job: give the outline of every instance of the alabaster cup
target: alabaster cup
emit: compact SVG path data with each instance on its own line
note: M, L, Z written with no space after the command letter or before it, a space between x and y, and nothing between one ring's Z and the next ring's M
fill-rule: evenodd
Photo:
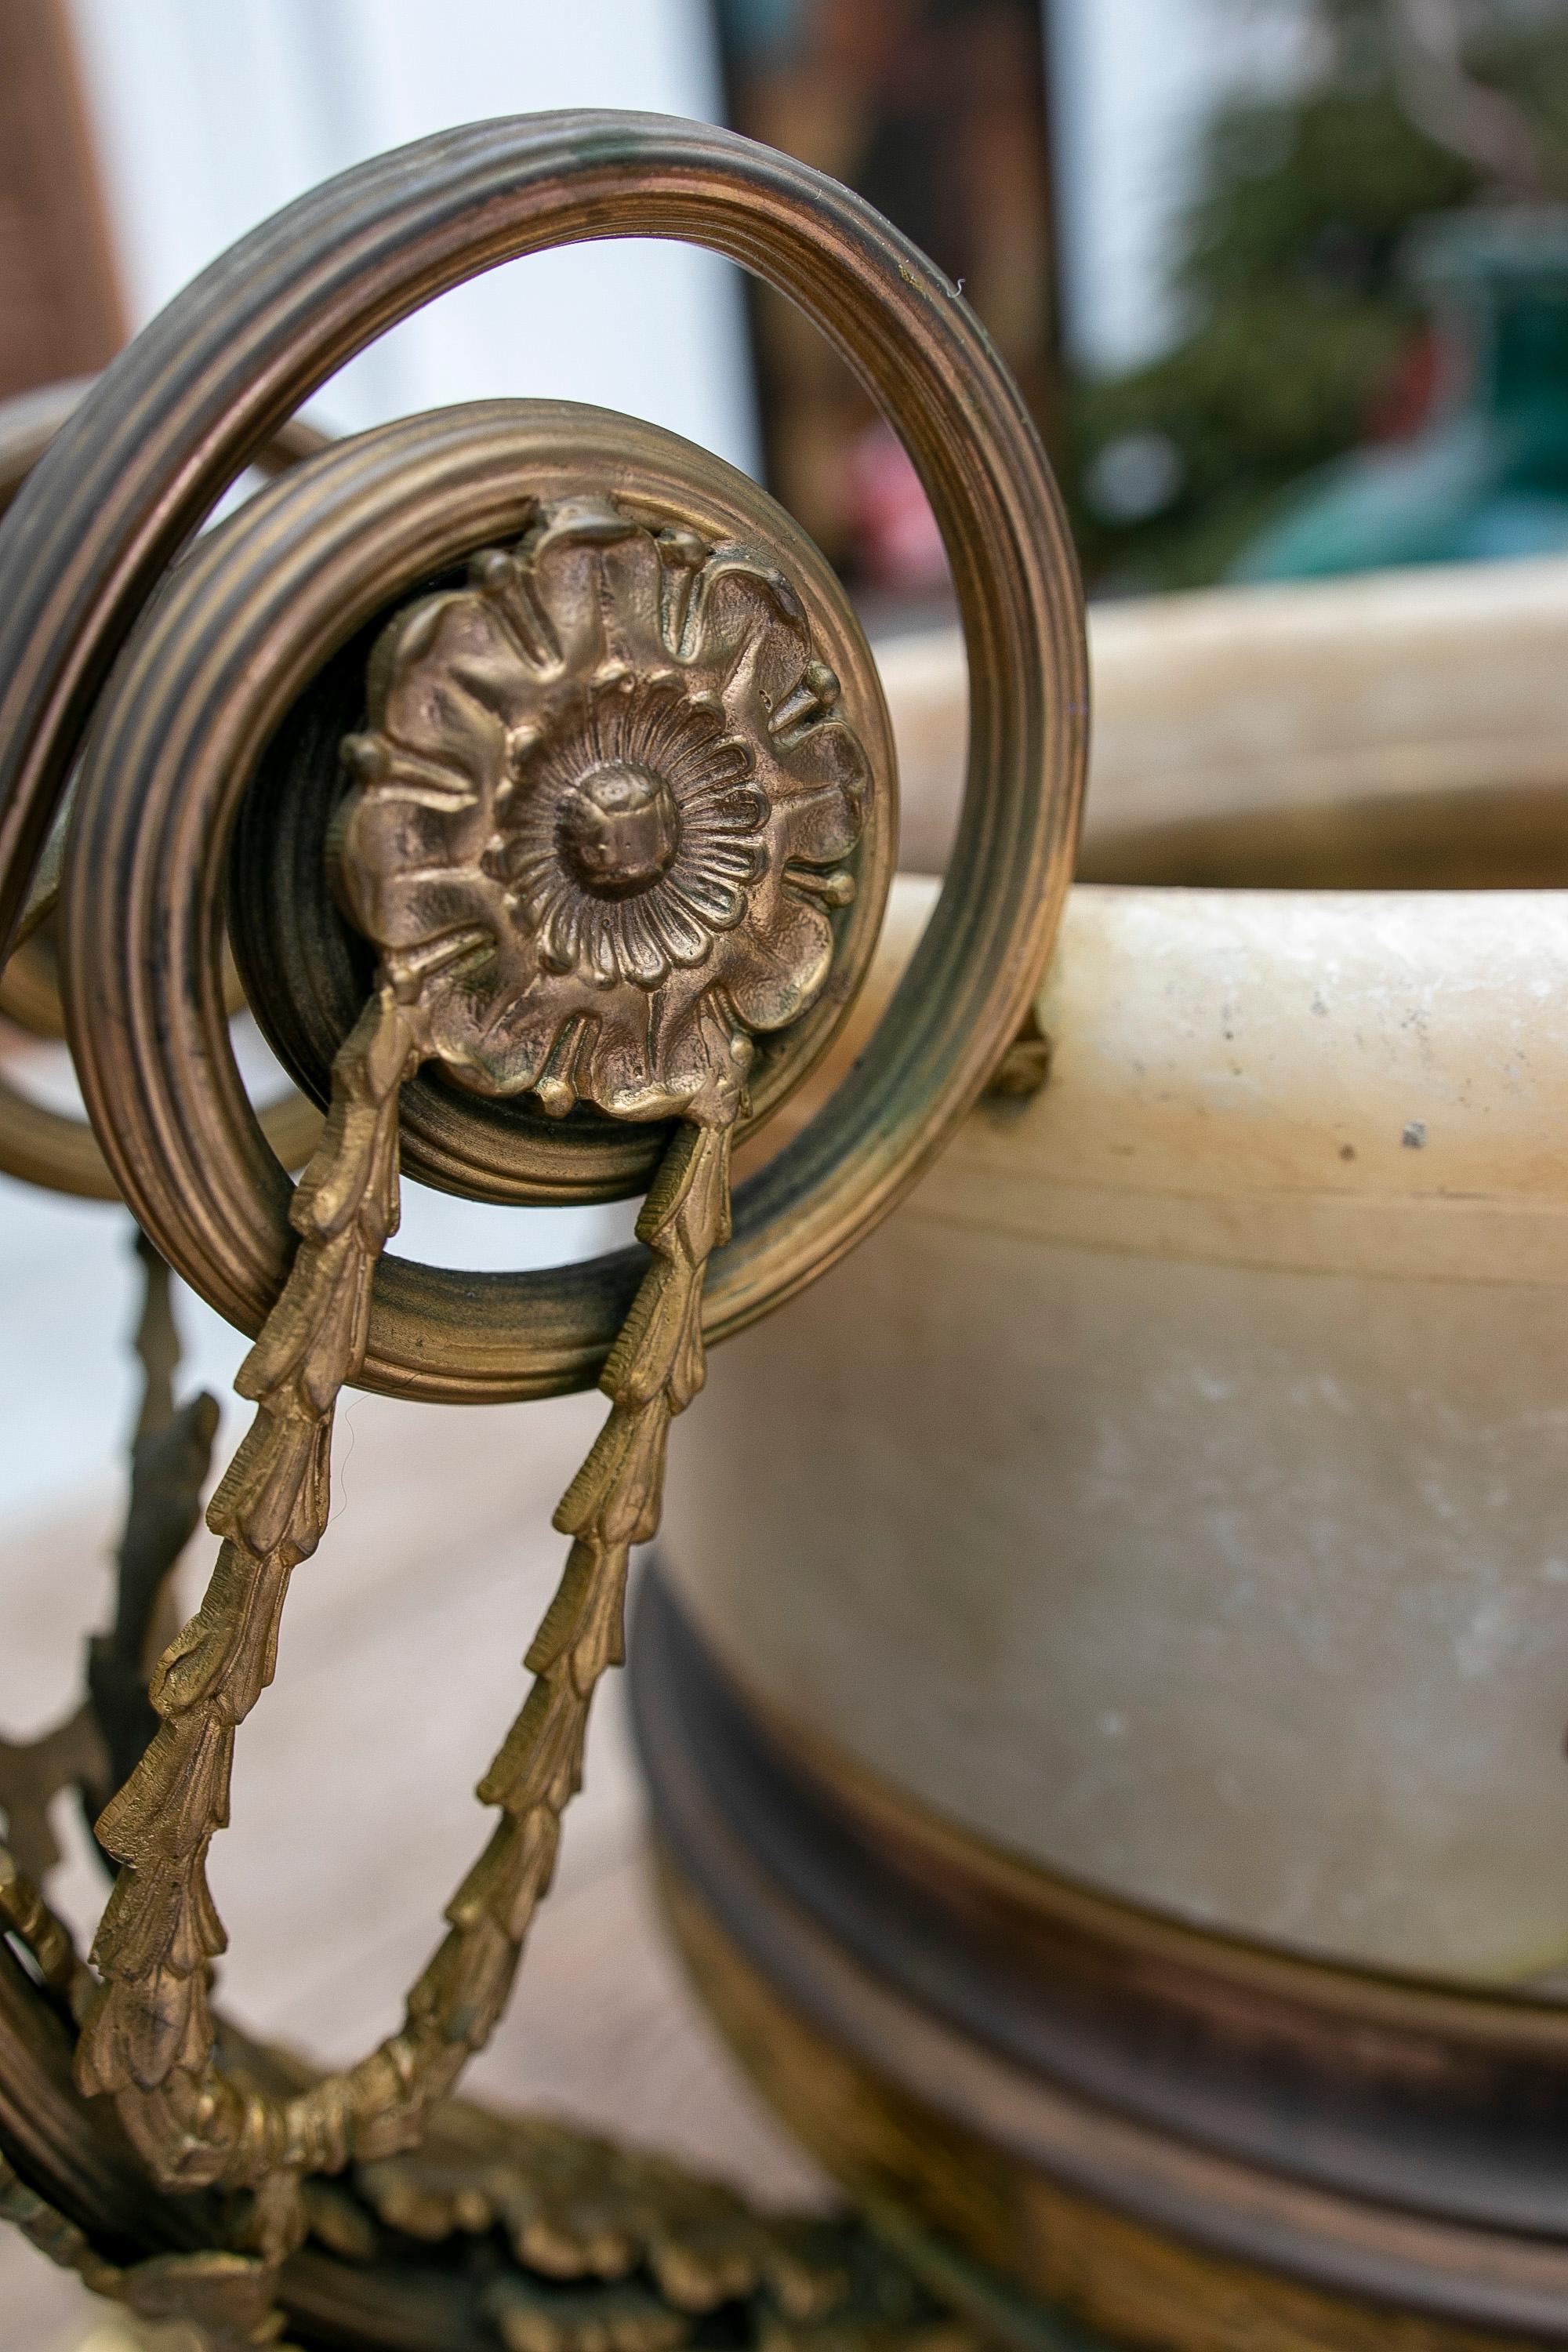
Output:
M1096 742L1081 875L1037 1011L1040 1041L881 1231L805 1296L729 1347L677 1450L640 1702L677 1920L719 2014L782 2106L858 2189L1112 2337L1184 2343L1322 2342L1568 2335L1568 2214L1558 2185L1568 2104L1568 566L1533 564L1116 607L1095 618ZM957 645L924 639L884 656L906 774L906 866L940 865L964 709ZM936 884L905 871L882 945L884 988L911 950ZM687 1699L652 1690L659 1656Z

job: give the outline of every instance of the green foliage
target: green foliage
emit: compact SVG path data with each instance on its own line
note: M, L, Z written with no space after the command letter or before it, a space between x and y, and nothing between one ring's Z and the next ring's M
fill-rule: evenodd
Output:
M1320 84L1288 100L1232 102L1216 112L1204 141L1194 194L1183 220L1171 275L1191 324L1184 341L1157 362L1118 378L1080 383L1068 398L1067 468L1080 549L1090 578L1113 586L1194 585L1220 575L1293 481L1360 442L1411 348L1420 314L1399 268L1405 234L1418 218L1471 202L1482 190L1479 171L1409 121L1395 95L1382 0L1321 0L1330 64ZM1558 23L1476 46L1471 68L1521 100L1549 152L1568 152L1568 28ZM1131 436L1165 455L1171 491L1157 512L1118 520L1106 474Z

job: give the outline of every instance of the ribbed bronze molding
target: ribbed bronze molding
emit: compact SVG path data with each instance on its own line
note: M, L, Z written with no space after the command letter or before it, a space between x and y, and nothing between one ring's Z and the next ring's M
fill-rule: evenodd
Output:
M833 1261L888 1210L975 1099L1024 1016L1062 910L1077 831L1089 712L1076 565L1050 472L1018 392L951 282L868 206L802 164L730 133L658 116L587 112L506 119L442 134L366 164L304 197L247 237L174 300L104 375L26 487L0 559L0 934L10 935L100 688L162 572L187 533L274 430L340 366L400 318L484 268L552 245L623 235L686 238L753 268L797 303L854 364L906 442L941 522L963 617L971 670L971 824L942 902L874 1051L814 1130L737 1194L734 1237L708 1286L710 1335L739 1328ZM174 1264L251 1332L280 1289L289 1236L278 1199L219 1198L195 1264L147 1213L147 1173L123 1154L114 1171ZM547 1321L560 1326L546 1387L595 1378L636 1279L627 1265L603 1279L521 1283L495 1352L514 1356ZM389 1261L377 1278L365 1381L395 1388L415 1380L429 1296ZM88 1072L86 1090L108 1141L117 1121ZM171 953L182 950L194 917L170 908ZM252 1146L245 1175L268 1181Z
M0 1073L0 1171L17 1179L83 1198L118 1200L120 1192L89 1121L49 1108ZM31 1034L58 1039L66 1033L52 943L34 935L50 919L58 897L64 844L58 823L37 866L18 933L20 942L7 962L0 962L0 1013ZM54 383L0 404L0 518L9 509L32 470L85 397L91 379ZM308 1158L320 1133L320 1119L312 1104L290 1091L259 1115L268 1143L284 1166L295 1170ZM301 420L290 417L263 444L255 459L258 471L275 477L326 446L325 436ZM237 1012L245 1001L231 968L226 995L229 1011Z
M1554 2008L1319 1964L1203 1933L1066 1885L993 1851L747 1706L655 1572L644 1585L632 1653L636 1720L668 1864L670 1913L708 2001L766 2093L858 2195L890 2198L910 2222L1120 2342L1236 2352L1251 2346L1449 2347L1520 2337L1544 2345L1568 2341L1568 2211L1561 2160L1568 2129L1568 2017Z

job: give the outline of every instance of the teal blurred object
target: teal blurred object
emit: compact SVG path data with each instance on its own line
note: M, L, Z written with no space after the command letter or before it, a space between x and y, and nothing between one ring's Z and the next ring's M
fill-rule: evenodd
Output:
M1491 560L1568 551L1568 209L1500 208L1450 215L1428 224L1412 244L1413 275L1433 308L1440 386L1437 415L1411 442L1357 454L1313 477L1232 568L1237 581L1304 578L1424 563Z

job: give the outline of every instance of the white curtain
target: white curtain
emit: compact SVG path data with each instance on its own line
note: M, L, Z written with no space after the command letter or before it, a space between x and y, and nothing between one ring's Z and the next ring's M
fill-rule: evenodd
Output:
M706 0L70 0L91 114L96 121L129 302L140 324L237 236L310 186L361 159L443 128L489 116L578 104L634 108L712 119L719 113L718 69ZM313 404L320 421L343 430L455 400L504 394L583 398L659 422L749 468L757 448L737 273L691 247L637 241L566 250L515 264L442 299L352 365Z

